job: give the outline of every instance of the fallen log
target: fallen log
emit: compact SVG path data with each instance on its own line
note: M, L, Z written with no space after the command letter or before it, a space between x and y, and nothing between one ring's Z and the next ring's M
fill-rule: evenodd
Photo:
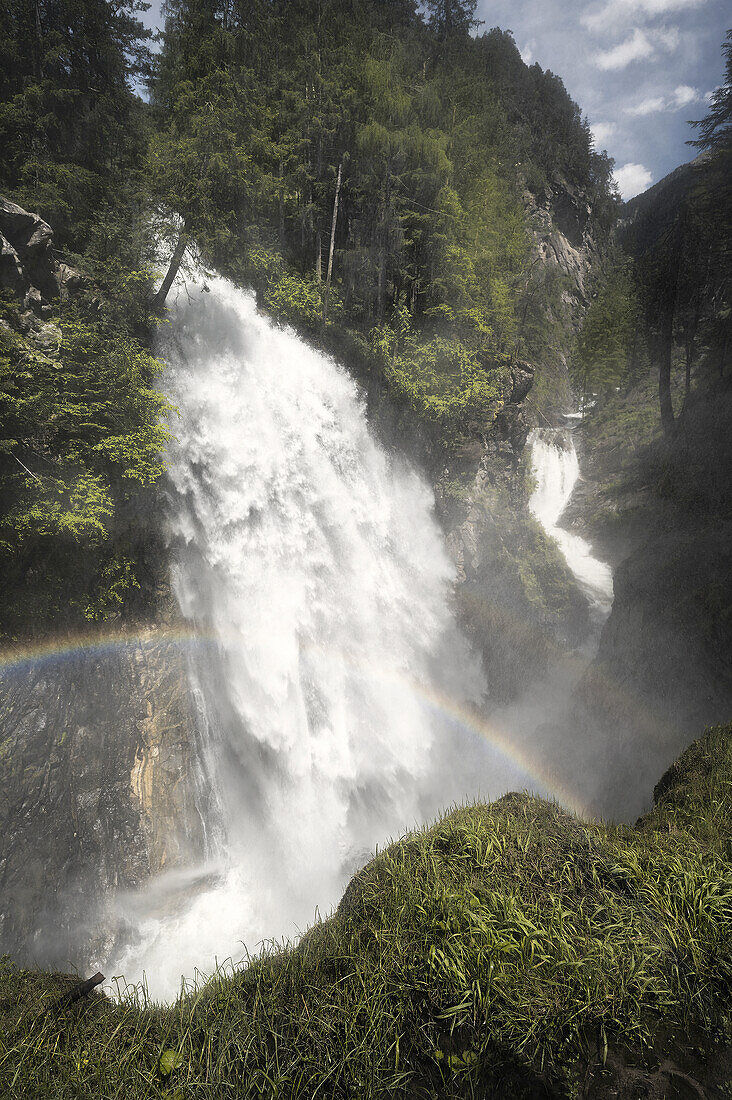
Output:
M65 994L49 1005L40 1015L44 1015L50 1012L63 1009L69 1006L87 995L104 981L106 977L100 972L98 972L90 978L74 986Z

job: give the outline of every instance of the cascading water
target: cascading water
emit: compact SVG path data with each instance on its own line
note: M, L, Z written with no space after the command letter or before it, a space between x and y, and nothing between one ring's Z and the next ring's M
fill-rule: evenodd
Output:
M500 724L514 744L527 747L536 759L540 759L553 787L560 781L570 784L575 794L575 807L590 811L598 784L593 772L597 762L588 751L586 731L576 729L571 704L576 687L596 651L602 627L611 609L613 597L613 580L610 566L596 558L588 541L558 526L579 476L579 462L569 429L542 429L534 432L529 440L532 468L536 485L529 502L530 510L550 537L556 541L569 568L588 600L591 630L581 650L561 653L550 660L545 677L533 682L517 700L492 712L491 719Z
M557 525L568 503L579 476L579 462L570 430L549 433L540 430L533 433L531 441L531 457L536 486L529 503L530 509L549 535L556 540L569 567L589 602L591 618L596 627L600 627L610 613L613 597L613 577L609 565L595 557L591 546L585 539Z
M478 663L454 622L449 604L452 571L435 518L430 488L412 471L388 457L370 436L355 384L335 363L258 314L253 297L216 278L207 293L179 294L163 353L169 365L165 385L178 412L168 460L176 497L171 525L179 563L174 584L182 612L208 644L199 646L191 661L191 676L200 704L203 746L201 786L207 794L210 870L216 878L177 912L135 914L136 938L113 966L133 979L145 972L153 996L175 995L182 973L213 969L215 957L240 956L263 939L291 933L337 900L348 877L372 847L470 794L493 794L530 781L476 739L455 741L457 729L425 699L424 687L459 704L480 701L485 689Z

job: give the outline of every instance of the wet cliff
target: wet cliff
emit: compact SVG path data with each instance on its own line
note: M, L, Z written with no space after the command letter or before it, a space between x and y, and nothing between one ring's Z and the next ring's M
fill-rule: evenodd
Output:
M556 426L571 405L568 363L574 338L589 303L592 282L606 248L586 193L560 178L535 193L525 190L524 203L531 240L530 275L540 302L540 328L550 338L534 343L530 359L513 362L500 411L484 432L475 432L473 443L463 447L436 479L437 506L457 568L457 600L465 627L482 653L492 701L503 704L516 698L531 682L544 674L553 659L579 645L589 630L588 606L555 543L547 537L527 507L533 484L529 439L532 428Z
M615 566L615 601L595 659L577 692L575 720L586 728L598 771L610 776L610 788L619 794L616 808L605 799L599 807L605 812L636 814L643 805L641 792L683 746L689 730L726 719L732 710L732 678L730 674L732 582L732 391L724 357L729 335L729 309L725 307L725 265L716 254L725 237L717 216L711 217L704 196L708 161L703 158L681 168L621 209L617 243L632 257L641 310L632 369L618 390L603 395L575 432L582 458L583 478L565 515L565 524L595 540ZM659 408L659 373L664 345L671 359L667 362L673 423L663 428ZM673 338L669 347L658 336L662 323Z
M609 778L609 790L619 795L615 806L605 797L598 808L607 813L636 814L643 805L643 791L653 775L666 767L683 746L690 730L724 720L732 710L731 634L732 518L730 497L732 404L728 384L722 378L687 401L675 437L664 439L654 415L646 432L636 429L635 446L628 439L628 415L641 416L656 388L644 383L589 418L579 432L585 478L565 517L566 524L592 538L615 566L613 609L601 637L598 655L578 689L574 720L586 727L588 743L595 746L597 771Z
M0 693L0 948L28 961L71 965L105 952L119 932L113 895L138 886L146 877L201 856L203 849L200 796L195 779L198 757L195 701L189 689L183 652L169 638L180 627L167 580L167 564L162 532L164 497L147 491L127 500L127 522L138 526L136 598L129 616L112 615L107 621L74 623L65 615L55 624L37 620L36 609L49 605L42 589L51 587L41 559L6 572ZM58 364L62 333L56 321L60 304L84 288L83 276L55 257L52 229L39 217L4 199L0 201L0 283L10 307L1 334L23 347L20 363ZM79 547L76 553L82 575L92 550Z
M188 688L185 666L177 648L150 631L137 640L113 639L98 647L37 659L7 669L0 679L0 707L2 790L0 801L0 891L3 899L0 933L2 949L21 959L44 965L76 965L84 959L106 956L119 931L114 894L137 887L149 876L195 859L203 851L203 834L198 797L193 780L198 753L193 699Z

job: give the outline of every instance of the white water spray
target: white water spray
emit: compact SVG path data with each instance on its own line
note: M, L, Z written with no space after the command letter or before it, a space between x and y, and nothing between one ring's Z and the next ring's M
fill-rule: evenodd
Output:
M415 473L387 456L370 436L356 385L338 365L258 314L253 297L216 278L209 294L179 295L163 352L170 366L165 385L181 417L172 424L170 471L177 496L171 531L180 559L174 584L182 612L201 634L217 639L192 661L191 676L200 704L205 741L202 779L218 822L211 834L210 867L218 877L177 910L134 915L138 938L114 965L132 979L145 972L152 996L169 998L177 992L181 973L210 972L216 960L255 950L262 939L292 934L337 901L349 876L374 846L433 815L456 798L497 793L530 781L476 739L467 738L423 700L422 685L458 703L478 702L486 689L476 659L453 621L449 600L453 572L434 516L431 490Z

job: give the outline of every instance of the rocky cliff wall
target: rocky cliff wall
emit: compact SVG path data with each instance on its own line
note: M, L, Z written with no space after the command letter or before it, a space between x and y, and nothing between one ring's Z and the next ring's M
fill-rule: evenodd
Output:
M142 640L113 642L8 668L0 679L0 898L0 950L45 965L78 965L91 955L104 954L119 930L113 903L116 892L138 887L147 876L203 857L204 837L195 779L199 751L196 742L195 705L189 690L184 661L177 648L152 630ZM100 929L106 930L107 942L99 942Z
M458 571L457 602L464 624L483 656L490 693L495 702L509 702L546 670L552 657L578 646L589 630L588 606L558 549L529 512L528 503L533 485L527 440L532 427L556 423L556 414L566 411L570 401L568 366L573 340L589 303L592 278L602 258L587 197L559 179L537 195L526 191L524 201L532 242L531 275L541 302L541 327L548 335L530 361L514 362L502 409L493 423L436 478L436 503Z
M592 539L615 565L613 610L602 634L598 655L579 686L572 721L584 730L597 773L605 776L605 797L596 806L601 812L632 816L642 810L652 776L662 771L687 742L690 731L728 720L732 710L732 499L732 390L724 378L698 388L684 408L674 438L664 439L660 432L655 378L650 378L592 415L579 430L584 479L565 514L565 524Z
M119 933L113 898L118 891L135 888L148 876L203 856L204 842L200 802L196 712L181 651L167 637L177 626L159 539L145 550L157 560L140 566L153 574L151 604L130 636L131 624L100 628L98 637L33 637L20 647L7 646L0 664L0 951L51 965L77 965L102 950L99 928L112 938ZM54 320L59 301L83 287L81 275L55 259L52 230L40 217L0 198L0 289L14 299L22 335L46 356L57 356L62 335Z

